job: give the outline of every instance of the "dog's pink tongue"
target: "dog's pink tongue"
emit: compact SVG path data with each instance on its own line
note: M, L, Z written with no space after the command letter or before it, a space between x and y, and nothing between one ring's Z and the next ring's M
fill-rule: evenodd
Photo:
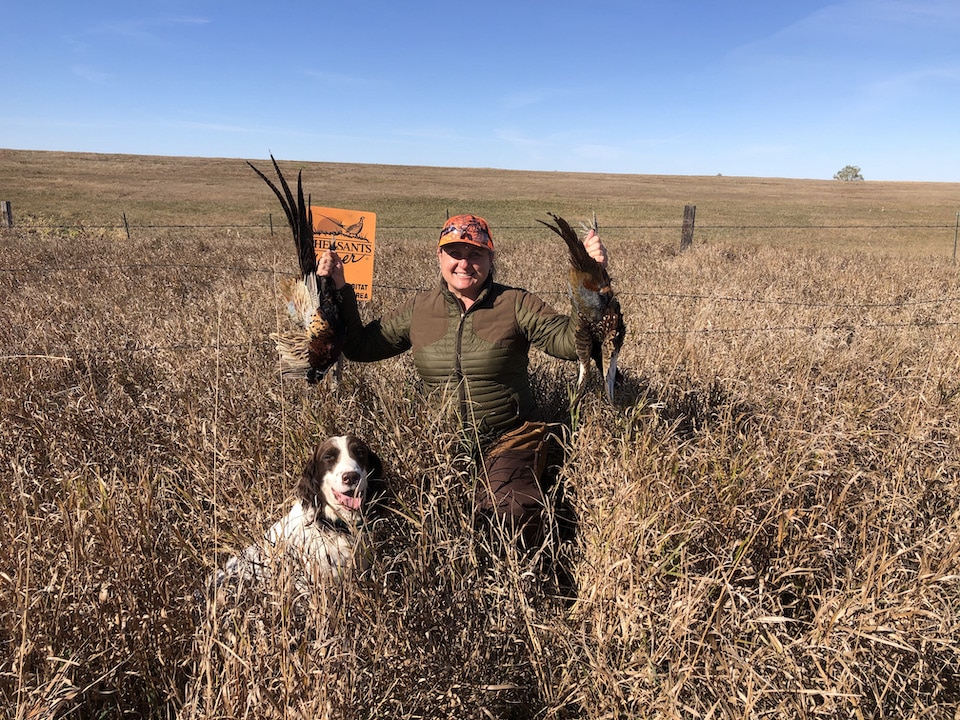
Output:
M353 510L357 510L361 507L362 497L358 495L350 496L342 494L338 494L338 499L342 505Z

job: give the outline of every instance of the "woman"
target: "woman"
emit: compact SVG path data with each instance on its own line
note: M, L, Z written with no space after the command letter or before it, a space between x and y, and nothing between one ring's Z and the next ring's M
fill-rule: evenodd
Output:
M345 283L342 263L336 253L328 250L318 261L318 275L330 275L342 293L342 312L348 328L344 354L350 360L365 362L382 360L412 349L416 368L428 391L456 397L460 422L477 437L485 471L476 498L480 514L499 516L527 545L540 541L543 529L543 493L541 484L552 427L540 421L528 378L528 353L531 345L556 358L575 360L576 318L560 314L534 294L494 282L494 246L488 223L478 216L467 214L449 218L440 232L437 253L440 276L439 288L418 293L391 316L362 325L353 288ZM598 236L592 230L583 242L592 258L606 265L607 253Z

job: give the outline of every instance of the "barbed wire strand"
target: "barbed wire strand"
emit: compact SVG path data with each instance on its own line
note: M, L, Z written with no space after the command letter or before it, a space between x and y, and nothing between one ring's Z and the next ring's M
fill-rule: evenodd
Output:
M760 335L768 333L802 332L806 334L814 334L819 332L846 333L873 330L896 329L928 330L939 328L960 326L960 321L923 321L925 322L851 323L824 325L811 325L807 324L757 327L665 329L630 330L630 334L637 336L684 336L717 334L722 335ZM134 347L127 346L66 348L58 351L57 355L41 352L0 354L0 361L41 359L71 362L86 356L114 356L118 354L153 353L164 351L185 352L214 351L237 349L263 348L267 354L273 354L275 350L274 343L267 341L252 341L241 343L183 343Z
M950 296L875 303L850 303L774 298L759 298L688 293L659 293L618 290L618 296L676 300L696 300L761 305L771 305L791 307L810 307L847 309L872 309L949 304L960 301L960 296ZM165 269L198 269L216 271L233 275L244 272L276 275L276 270L272 268L234 266L227 268L222 265L195 263L136 263L126 264L56 267L22 267L18 268L0 267L0 273L44 274L104 271L135 271ZM375 287L404 292L421 292L425 287L379 283ZM538 295L561 296L567 293L563 290L530 289ZM290 274L295 272L291 266Z
M255 230L275 231L274 226L261 224L146 224L142 225L128 224L81 224L18 224L7 230L125 230L188 229ZM805 230L828 229L832 230L845 229L849 230L904 229L954 229L955 223L933 223L925 224L903 223L885 223L887 224L851 225L847 224L817 225L747 224L696 224L697 231L758 229L769 230ZM682 229L682 223L673 221L659 223L620 225L604 225L603 230L611 230ZM379 225L377 229L382 231L397 230L420 230L430 232L436 232L435 225ZM494 229L503 230L539 230L539 226L523 225L498 225Z

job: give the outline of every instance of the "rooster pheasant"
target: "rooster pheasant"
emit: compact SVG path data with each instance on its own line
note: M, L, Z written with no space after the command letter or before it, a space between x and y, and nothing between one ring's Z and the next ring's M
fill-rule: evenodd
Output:
M576 393L570 407L575 407L584 396L591 363L595 364L604 382L607 397L612 403L614 394L614 383L617 376L617 360L626 332L619 302L612 288L609 275L605 267L590 256L577 234L563 218L551 213L556 225L543 221L537 221L550 229L564 240L569 250L570 267L568 278L570 299L577 314L576 349L579 362L579 373Z
M282 191L262 172L251 163L247 163L276 195L283 208L294 237L301 274L300 278L281 281L281 291L286 300L289 313L298 330L272 334L280 359L280 369L283 376L303 378L309 383L316 383L334 369L339 375L340 357L345 337L345 326L340 314L337 292L332 279L326 276L317 277L317 261L309 196L305 204L302 186L302 173L298 173L296 198L292 193L275 159L271 157Z

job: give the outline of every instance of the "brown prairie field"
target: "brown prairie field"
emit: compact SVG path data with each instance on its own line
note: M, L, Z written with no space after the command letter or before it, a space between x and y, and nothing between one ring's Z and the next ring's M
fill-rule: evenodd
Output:
M952 248L960 185L574 174L281 162L288 176L300 169L315 204L377 212L375 299L362 309L371 320L435 281L435 235L447 213L473 211L490 219L497 244L497 276L564 308L564 254L555 237L534 222L555 211L577 224L597 213L628 326L616 406L601 403L597 387L572 419L565 410L576 366L533 354L533 384L547 414L571 426L556 486L562 532L532 556L492 548L469 517L470 462L461 454L457 427L422 401L409 357L366 366L348 363L339 388L281 382L269 334L286 324L276 282L296 268L293 247L275 199L242 160L93 155L0 150L0 200L12 201L15 228L0 230L0 701L4 717L151 718L954 718L960 695L960 299ZM308 450L325 435L348 431L362 435L384 459L393 493L369 571L344 583L296 595L283 581L210 605L195 597L210 573L282 514ZM698 206L694 246L678 252L683 205Z

